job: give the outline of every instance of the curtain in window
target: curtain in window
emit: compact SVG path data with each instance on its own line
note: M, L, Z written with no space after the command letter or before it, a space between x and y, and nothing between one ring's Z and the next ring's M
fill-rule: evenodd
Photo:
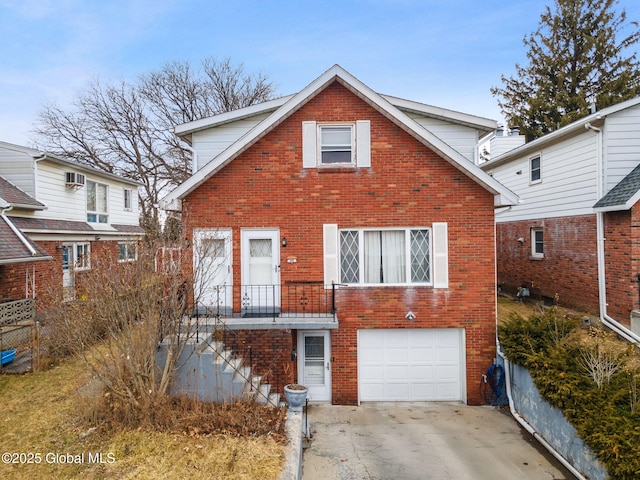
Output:
M365 263L364 267L365 283L406 283L405 236L404 231L368 231L364 233L364 257Z
M364 231L364 283L383 283L382 272L381 245L382 243L379 231Z
M384 281L383 283L404 283L406 279L405 240L405 231L381 231L382 243L382 262Z

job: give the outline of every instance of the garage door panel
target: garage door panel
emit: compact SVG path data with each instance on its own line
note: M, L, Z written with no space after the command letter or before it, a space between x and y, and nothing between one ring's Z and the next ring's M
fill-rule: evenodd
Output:
M400 383L398 382L407 383L409 378L408 375L408 369L406 365L389 365L385 367L384 375L384 379L389 382Z
M384 367L381 363L380 365L371 365L361 368L360 373L359 371L360 380L364 382L378 382L382 383L382 379L384 378Z
M434 372L434 367L430 365L414 365L411 369L411 376L410 380L414 383L423 382L433 382L435 377Z
M364 401L429 401L462 400L461 382L464 362L463 330L459 329L372 329L359 331L358 354L360 399Z
M434 349L431 347L423 347L415 348L411 347L408 353L408 357L411 362L418 363L432 363L436 357Z
M442 363L458 363L459 359L459 347L452 347L450 348L436 348L436 354L435 358L437 362Z
M404 348L393 347L391 348L385 348L383 356L383 361L388 364L397 363L403 364L407 364L408 360L408 353L405 344Z

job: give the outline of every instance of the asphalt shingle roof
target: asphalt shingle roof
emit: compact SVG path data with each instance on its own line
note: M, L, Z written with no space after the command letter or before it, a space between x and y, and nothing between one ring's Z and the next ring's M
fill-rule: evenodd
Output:
M14 185L3 177L0 175L0 198L12 206L31 206L36 209L41 209L45 206Z
M640 164L633 170L603 197L595 204L593 208L599 208L623 206L640 191Z
M11 219L1 214L0 219L0 263L17 263L29 261L50 259L48 253L36 244L26 239L24 240L36 251L35 256L24 242L10 226Z

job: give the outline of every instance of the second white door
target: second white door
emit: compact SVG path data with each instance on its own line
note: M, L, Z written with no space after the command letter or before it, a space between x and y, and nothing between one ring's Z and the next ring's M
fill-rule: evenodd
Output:
M250 313L267 313L278 310L280 303L280 263L279 240L279 230L275 229L271 230L245 230L241 231L242 243L242 303L243 311Z

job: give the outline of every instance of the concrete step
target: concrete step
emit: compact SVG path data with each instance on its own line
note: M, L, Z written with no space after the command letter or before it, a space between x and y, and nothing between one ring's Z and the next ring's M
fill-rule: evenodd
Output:
M270 393L271 388L271 384L261 384L256 394L255 398L255 402L262 405L266 405L268 401Z
M270 406L275 407L279 407L281 403L281 394L279 393L274 392L270 392L268 398L267 405Z

